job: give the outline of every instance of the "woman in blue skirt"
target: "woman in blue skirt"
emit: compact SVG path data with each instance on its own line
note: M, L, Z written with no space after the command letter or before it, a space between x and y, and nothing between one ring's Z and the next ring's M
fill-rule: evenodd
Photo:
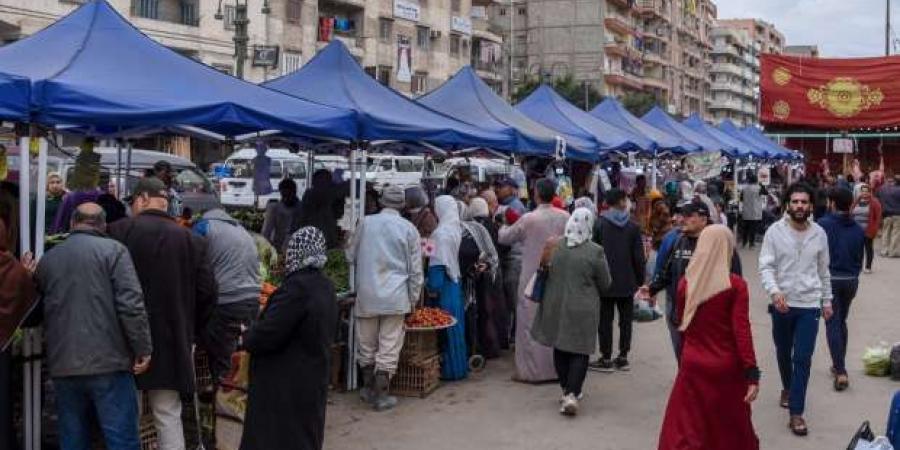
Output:
M446 330L446 342L442 359L441 376L443 380L459 380L467 377L468 359L465 336L464 309L458 256L462 235L462 231L457 202L453 197L444 195L435 199L435 211L438 218L438 225L431 237L434 247L434 254L430 256L427 287L430 292L438 296L438 306L453 316L458 321L454 326Z

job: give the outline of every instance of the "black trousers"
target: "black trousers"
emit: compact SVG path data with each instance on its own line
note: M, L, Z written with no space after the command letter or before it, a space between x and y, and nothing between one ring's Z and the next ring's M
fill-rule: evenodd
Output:
M742 242L743 246L747 246L754 247L756 239L757 232L761 221L757 220L744 220L743 225Z
M555 367L558 377L560 385L565 395L574 394L577 398L581 393L588 369L589 355L579 354L567 352L554 348L553 354Z
M630 297L606 297L601 298L600 321L598 333L600 351L603 359L611 359L612 355L612 350L613 332L612 328L615 311L617 308L619 316L619 356L626 358L630 350L632 336L633 314L633 299Z
M231 355L235 352L241 324L248 328L258 315L259 307L258 299L249 299L228 304L216 306L204 332L198 339L200 346L208 353L210 368L214 381L217 386L220 378L227 376L231 369Z
M866 237L864 242L865 264L865 269L871 269L873 261L874 255L874 247L873 243L874 239Z
M9 450L17 448L15 431L13 427L13 406L12 383L12 371L13 367L11 351L8 347L7 350L0 353L0 450Z

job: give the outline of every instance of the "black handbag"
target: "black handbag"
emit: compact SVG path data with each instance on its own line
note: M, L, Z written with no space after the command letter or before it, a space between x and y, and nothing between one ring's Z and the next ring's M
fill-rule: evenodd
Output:
M860 440L870 442L875 440L875 436L870 427L870 422L865 420L854 435L847 448L847 450L855 450Z
M535 274L534 282L532 287L530 300L537 303L541 303L544 297L547 279L549 273L549 269L542 266L540 266Z

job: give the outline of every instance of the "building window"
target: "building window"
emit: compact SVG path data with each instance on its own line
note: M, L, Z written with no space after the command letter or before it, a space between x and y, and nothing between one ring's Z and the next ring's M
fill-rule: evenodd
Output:
M390 86L390 79L392 71L392 66L378 66L377 77L377 81L386 86Z
M383 43L390 43L392 32L392 20L385 18L379 18L379 40Z
M462 46L461 50L463 54L468 54L469 52L469 40L467 39L462 39L461 44L462 42Z
M282 54L281 74L284 75L288 74L297 70L302 66L302 56L299 52L285 51Z
M507 9L505 8L499 8L499 15L501 16L505 16L507 13Z
M450 37L450 54L453 56L459 56L460 52L460 36L453 33Z
M417 46L422 49L427 50L429 46L430 36L430 30L428 27L418 26L417 29Z
M461 11L461 0L451 0L451 11L455 13L457 13Z
M519 7L518 9L517 7L517 14L521 16L523 16L527 15L527 8L523 7Z
M159 0L133 0L132 3L133 14L139 17L151 19L159 19Z
M224 28L227 30L234 30L235 28L234 22L236 13L234 5L225 5L223 9L223 18Z
M364 72L372 78L377 80L377 68L374 66L368 66L364 68Z
M412 77L411 84L411 92L414 94L418 94L423 93L427 91L427 80L428 72L415 72Z
M301 19L302 11L302 0L287 0L286 5L286 18L287 22L296 24L300 23Z
M180 5L181 17L181 23L185 25L194 26L199 26L199 18L197 10L198 6L197 4L192 2L182 1Z

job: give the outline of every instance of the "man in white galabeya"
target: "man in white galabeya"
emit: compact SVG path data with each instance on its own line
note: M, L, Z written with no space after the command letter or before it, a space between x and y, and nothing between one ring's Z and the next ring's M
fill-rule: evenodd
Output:
M827 235L821 227L809 220L814 202L814 191L808 185L797 183L789 187L785 195L786 215L771 226L765 234L759 258L759 270L763 286L771 300L769 311L771 315L779 370L783 386L780 405L790 411L789 427L797 436L805 436L808 431L803 416L812 356L815 348L820 314L827 320L832 316L832 294L829 267L830 261Z

